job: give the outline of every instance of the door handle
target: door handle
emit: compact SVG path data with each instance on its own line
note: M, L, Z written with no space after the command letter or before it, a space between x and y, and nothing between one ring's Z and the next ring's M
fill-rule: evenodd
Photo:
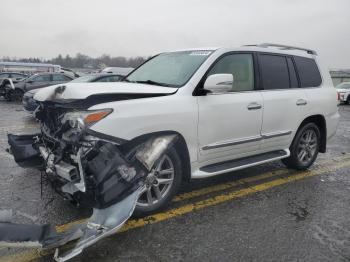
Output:
M251 103L247 106L248 111L249 110L257 110L262 108L262 105L255 102Z
M298 106L302 106L307 105L307 101L303 99L299 99L296 101L296 105Z

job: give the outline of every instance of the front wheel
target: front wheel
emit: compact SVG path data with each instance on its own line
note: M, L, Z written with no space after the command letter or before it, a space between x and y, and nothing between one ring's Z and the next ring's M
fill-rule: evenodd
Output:
M137 217L143 217L154 213L166 207L172 199L177 192L181 184L182 178L182 165L181 160L176 150L173 147L168 149L161 159L157 162L153 168L153 172L149 174L146 180L146 185L145 189L141 194L137 202L135 210L133 215ZM128 158L136 152L135 148L128 154Z
M310 167L316 159L319 151L320 141L320 131L317 125L313 123L308 123L301 127L298 131L290 147L290 151L291 155L287 158L281 160L287 167L300 170L304 170Z

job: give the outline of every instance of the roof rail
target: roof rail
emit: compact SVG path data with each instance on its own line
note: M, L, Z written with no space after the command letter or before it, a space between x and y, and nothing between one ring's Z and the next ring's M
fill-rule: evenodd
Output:
M308 54L317 55L317 52L313 50L309 49L302 48L298 47L285 45L269 43L261 43L263 44L247 45L245 46L253 46L265 48L272 47L277 47L284 50L299 50L306 51Z

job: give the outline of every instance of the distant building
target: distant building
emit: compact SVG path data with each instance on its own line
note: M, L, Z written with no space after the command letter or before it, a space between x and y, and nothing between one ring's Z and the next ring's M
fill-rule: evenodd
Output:
M331 68L330 73L334 86L336 86L341 83L344 82L350 82L350 69L332 69Z
M62 68L58 65L49 64L41 63L34 63L14 62L0 62L0 72L10 72L8 71L15 72L31 73L42 72L60 72Z

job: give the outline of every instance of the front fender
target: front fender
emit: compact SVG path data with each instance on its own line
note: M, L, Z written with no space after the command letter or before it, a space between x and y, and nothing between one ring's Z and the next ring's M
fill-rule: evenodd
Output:
M196 98L191 96L174 95L170 96L156 97L122 101L101 104L88 108L91 110L107 108L113 108L113 113L89 128L93 131L115 138L125 140L130 140L151 133L170 131L180 134L184 139L188 147L191 162L197 161L197 139L198 111Z

